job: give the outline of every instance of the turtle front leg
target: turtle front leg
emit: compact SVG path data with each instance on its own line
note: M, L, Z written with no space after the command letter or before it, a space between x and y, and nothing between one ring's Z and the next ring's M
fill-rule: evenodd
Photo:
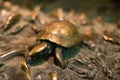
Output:
M56 64L60 66L60 67L64 69L65 67L66 69L66 66L65 61L64 61L61 53L61 49L60 48L56 48L55 51L55 57L57 61L56 60Z
M32 56L38 53L39 52L40 52L49 46L48 45L46 42L43 42L37 45L35 45L35 47L29 52L29 56Z

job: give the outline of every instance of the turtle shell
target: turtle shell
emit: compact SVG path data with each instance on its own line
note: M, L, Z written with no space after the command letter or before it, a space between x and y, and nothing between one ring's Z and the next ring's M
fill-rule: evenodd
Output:
M74 24L73 24L66 20L57 20L59 21L55 21L46 26L45 30L38 33L37 40L49 40L49 41L57 44L67 48L70 47L74 46L75 45L80 42L81 42L82 38L81 37L77 30L77 29Z

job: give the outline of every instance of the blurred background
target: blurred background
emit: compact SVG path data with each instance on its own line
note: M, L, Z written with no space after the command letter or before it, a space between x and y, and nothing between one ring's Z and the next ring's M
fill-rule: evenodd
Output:
M4 3L2 2L9 1L13 4L16 4L22 7L26 7L27 8L32 9L36 6L38 5L41 6L41 10L48 13L54 11L59 8L61 8L65 11L67 11L74 10L74 11L79 13L80 12L84 12L90 17L103 16L103 17L106 21L113 22L119 19L120 17L120 7L119 3L120 5L120 0L73 0L75 1L71 0L0 0L0 4L2 4Z

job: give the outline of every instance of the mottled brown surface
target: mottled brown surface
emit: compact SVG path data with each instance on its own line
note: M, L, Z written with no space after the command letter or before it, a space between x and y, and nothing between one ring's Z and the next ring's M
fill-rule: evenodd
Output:
M84 36L84 40L83 43L78 44L75 46L71 48L67 49L63 49L62 54L66 62L66 64L67 68L63 69L62 69L54 64L54 59L52 56L48 59L42 60L46 55L41 55L40 60L33 59L33 61L28 61L27 63L30 69L31 75L31 80L52 80L52 75L56 76L57 80L119 80L120 78L120 32L119 23L120 17L119 13L120 9L119 5L117 4L117 0L113 1L114 0L105 0L107 1L101 0L96 1L94 0L89 1L85 0L83 1L75 0L74 3L70 0L69 2L64 0L62 1L58 0L53 0L53 2L47 3L47 1L43 2L42 4L38 2L34 4L30 7L27 2L27 0L25 0L24 4L12 4L15 3L20 0L14 1L12 3L6 2L3 1L5 0L1 0L0 3L0 56L1 56L10 52L13 51L21 49L27 49L31 50L31 49L34 45L36 38L36 34L45 28L45 26L55 20L61 19L65 19L75 24L79 32ZM11 57L7 60L8 56L3 59L4 60L0 59L0 80L27 80L26 74L22 66L22 60L25 58L22 56L17 56ZM32 0L29 3L29 5L33 3ZM27 8L28 5L29 8ZM20 16L15 16L18 15Z

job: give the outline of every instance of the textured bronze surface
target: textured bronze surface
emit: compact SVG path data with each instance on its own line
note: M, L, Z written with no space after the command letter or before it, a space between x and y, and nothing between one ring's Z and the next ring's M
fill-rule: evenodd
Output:
M55 21L51 23L47 26L46 27L44 32L40 32L38 35L37 40L48 40L64 47L69 47L73 46L82 41L82 38L78 32L77 27L76 29L75 25L68 21L64 20L57 20L59 21Z
M0 80L120 80L120 31L119 24L120 18L119 14L120 10L119 0L93 0L88 2L88 0L54 0L47 2L49 0L24 0L23 2L20 0L0 0ZM82 37L79 33L84 35L84 38L82 42ZM61 68L61 65L65 65L65 69ZM33 53L28 53L33 49ZM45 1L45 4L43 3L40 2ZM27 2L27 5L23 4ZM80 40L81 44L78 44ZM111 3L115 1L115 3ZM16 2L20 4L16 4ZM31 7L30 9L27 7ZM36 40L37 37L37 42Z
M31 50L29 54L30 56L34 56L36 54L47 54L45 53L53 55L54 55L56 59L56 63L63 68L64 67L65 69L65 63L63 59L61 48L57 46L63 46L61 47L69 48L76 45L76 44L81 42L82 40L82 39L78 31L77 30L76 26L70 22L66 20L57 20L50 23L50 24L46 26L44 31L40 31L42 32L38 33L37 40L38 44L37 42L38 45L34 45L36 46ZM41 52L43 51L47 52L46 53ZM65 55L64 53L63 55ZM52 46L49 46L50 45ZM52 48L53 47L55 48Z

